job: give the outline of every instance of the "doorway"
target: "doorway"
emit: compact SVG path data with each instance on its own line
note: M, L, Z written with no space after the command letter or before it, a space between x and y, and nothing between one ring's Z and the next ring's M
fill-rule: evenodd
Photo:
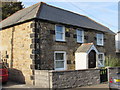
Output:
M88 68L95 68L96 66L96 54L95 50L91 50L89 54L88 55Z

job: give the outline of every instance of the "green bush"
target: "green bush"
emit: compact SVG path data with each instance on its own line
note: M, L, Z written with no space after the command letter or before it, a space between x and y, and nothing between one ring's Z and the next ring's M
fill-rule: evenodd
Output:
M109 56L105 58L105 66L115 67L120 66L120 59L115 57Z

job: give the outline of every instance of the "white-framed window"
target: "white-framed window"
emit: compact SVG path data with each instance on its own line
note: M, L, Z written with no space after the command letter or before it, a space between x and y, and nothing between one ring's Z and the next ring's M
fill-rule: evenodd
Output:
M65 41L65 27L61 25L55 25L55 37L56 39L54 40L59 41Z
M64 51L55 51L54 54L54 66L55 70L66 70L66 52Z
M77 42L80 43L84 43L84 31L82 30L77 30L79 29L76 30L77 36Z
M97 45L99 45L103 46L104 44L104 35L102 34L97 34Z
M105 58L104 53L99 53L98 56L98 66L100 67L104 67Z

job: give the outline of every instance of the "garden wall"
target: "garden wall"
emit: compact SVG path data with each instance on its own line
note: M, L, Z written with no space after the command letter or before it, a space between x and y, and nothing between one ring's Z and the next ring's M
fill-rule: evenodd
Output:
M98 69L86 69L84 70L77 70L61 71L56 71L40 70L36 70L35 73L35 85L40 87L41 88L74 88L83 86L92 85L99 84L100 82L100 70Z

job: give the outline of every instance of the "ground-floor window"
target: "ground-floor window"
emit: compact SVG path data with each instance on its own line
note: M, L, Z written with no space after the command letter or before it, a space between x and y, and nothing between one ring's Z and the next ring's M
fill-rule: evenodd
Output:
M54 54L54 64L55 70L65 70L66 68L66 52L64 51L55 51Z
M99 53L98 58L98 66L103 67L104 67L104 62L105 60L104 53Z

